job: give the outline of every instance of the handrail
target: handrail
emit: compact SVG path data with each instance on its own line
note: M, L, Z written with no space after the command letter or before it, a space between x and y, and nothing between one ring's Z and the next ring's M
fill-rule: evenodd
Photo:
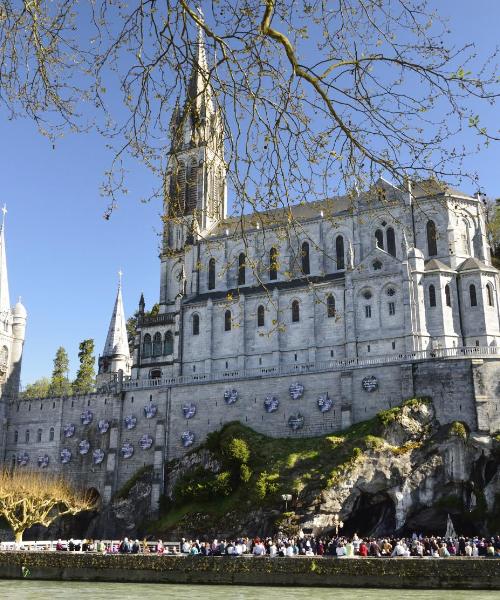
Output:
M57 551L56 544L61 543L67 552L69 540L42 540L40 541L25 541L18 543L12 541L0 542L0 551L17 551L21 549L28 551ZM94 546L98 541L104 544L106 553L113 553L117 552L122 540L93 540ZM179 542L162 542L165 554L176 554L181 552L181 546ZM158 541L145 541L149 552L153 553L157 552ZM86 552L81 549L85 540L73 539L74 544L81 547L75 552ZM144 550L144 545L143 540L139 540L142 553Z

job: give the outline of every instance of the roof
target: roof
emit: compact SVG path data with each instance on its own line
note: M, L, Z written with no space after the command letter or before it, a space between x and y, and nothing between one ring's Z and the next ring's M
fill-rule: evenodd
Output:
M412 182L412 196L417 199L435 196L443 196L447 195L449 196L474 200L477 199L455 188L434 179L430 179L426 180L422 180L417 182Z
M441 261L434 258L429 260L425 263L425 267L424 269L426 272L433 271L455 272L452 268L445 264Z
M130 357L130 353L127 334L125 315L123 304L121 285L121 283L118 288L118 291L111 320L109 328L103 353L103 356L111 357L119 355L127 357Z
M460 272L469 271L478 271L499 272L496 268L492 266L488 266L477 258L472 257L467 259L456 269Z

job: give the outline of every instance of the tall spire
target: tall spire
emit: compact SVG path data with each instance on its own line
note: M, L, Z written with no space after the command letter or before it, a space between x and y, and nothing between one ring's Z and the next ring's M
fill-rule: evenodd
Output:
M193 60L193 64L187 90L186 99L186 103L191 109L195 109L199 116L203 118L214 112L212 97L212 89L209 80L210 75L208 66L203 28L199 24L197 35ZM202 13L200 18L204 19Z
M117 295L103 353L103 357L110 357L120 356L125 357L128 361L130 358L130 353L127 335L125 313L123 304L121 278L122 274L120 270L119 275L119 282Z
M1 210L3 214L0 232L0 313L10 310L10 301L7 266L5 236L5 218L7 211L5 204Z

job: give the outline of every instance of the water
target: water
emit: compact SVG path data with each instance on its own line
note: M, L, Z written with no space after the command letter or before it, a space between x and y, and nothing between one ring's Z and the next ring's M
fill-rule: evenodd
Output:
M378 589L303 588L217 586L172 585L164 584L132 584L28 581L0 581L0 599L5 600L67 600L72 597L82 600L199 600L286 600L303 600L308 597L317 600L379 600L453 600L493 600L499 597L497 591L455 591L427 590L423 591Z

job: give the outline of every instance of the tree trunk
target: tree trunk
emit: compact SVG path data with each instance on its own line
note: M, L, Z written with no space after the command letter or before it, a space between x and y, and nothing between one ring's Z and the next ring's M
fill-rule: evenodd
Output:
M15 531L15 543L17 544L21 544L22 542L22 541L24 530L22 531Z

